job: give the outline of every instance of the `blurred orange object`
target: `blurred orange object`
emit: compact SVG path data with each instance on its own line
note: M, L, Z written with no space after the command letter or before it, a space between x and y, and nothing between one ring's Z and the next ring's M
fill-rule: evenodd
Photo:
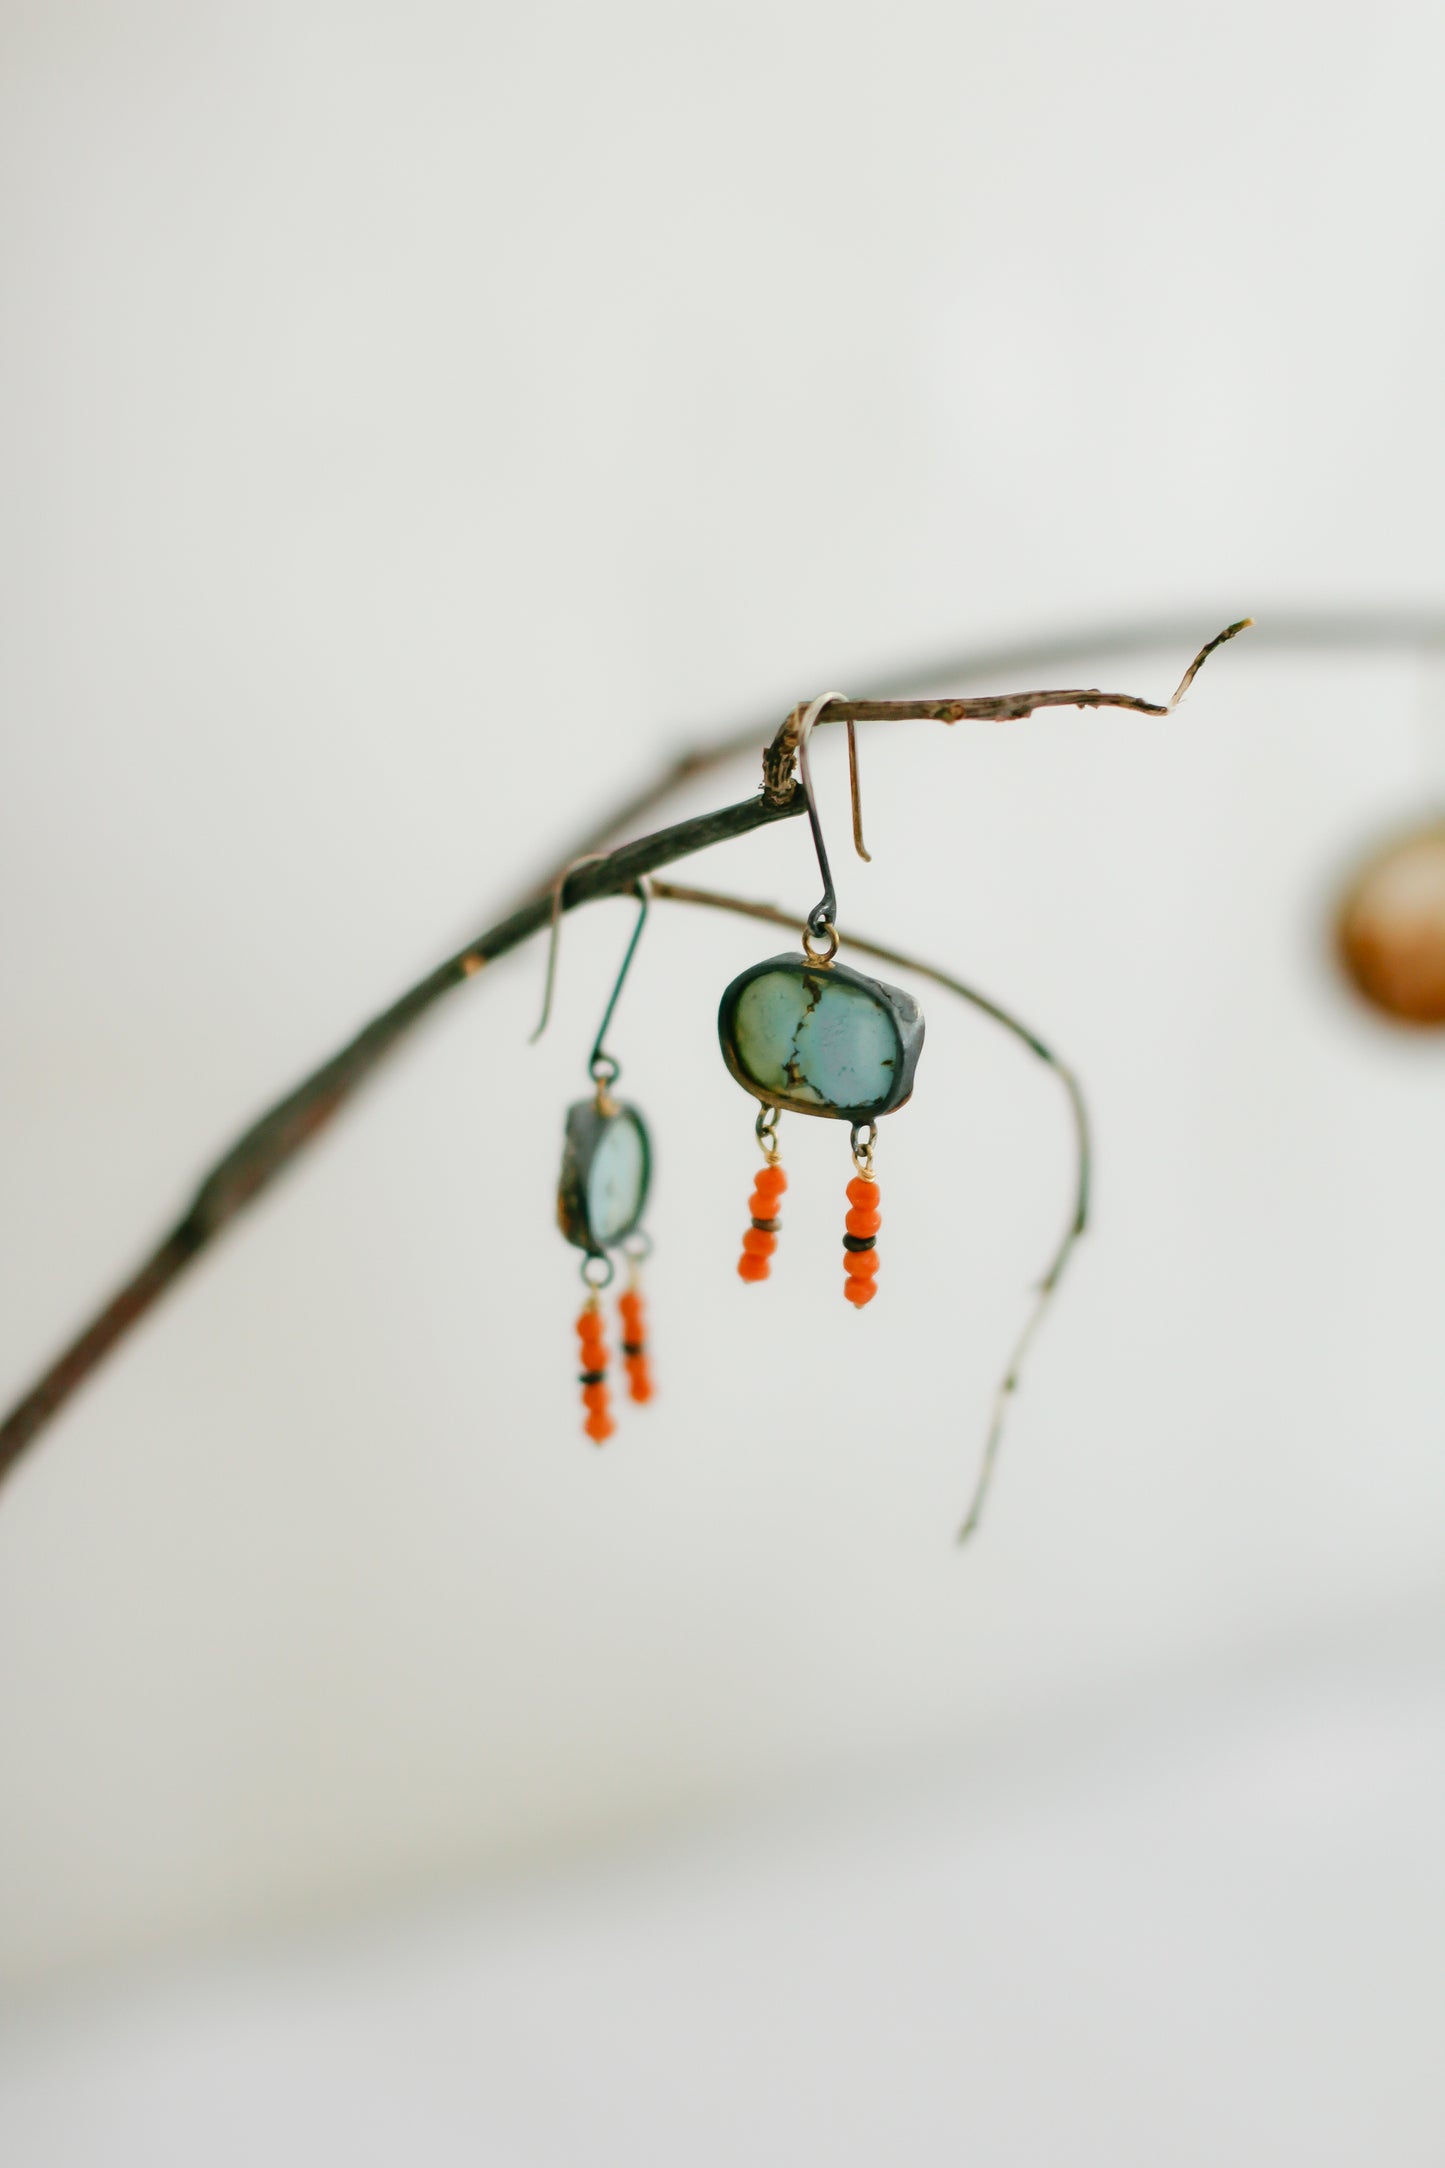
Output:
M1445 818L1438 818L1395 839L1372 856L1356 874L1341 904L1335 932L1341 961L1354 986L1372 1006L1400 1022L1425 1027L1445 1026Z

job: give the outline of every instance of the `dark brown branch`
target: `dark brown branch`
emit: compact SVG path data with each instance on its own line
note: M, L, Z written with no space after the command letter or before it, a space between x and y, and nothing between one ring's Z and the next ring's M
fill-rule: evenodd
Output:
M1034 1299L995 1393L988 1431L971 1499L957 1537L964 1543L979 1527L995 1469L1009 1402L1018 1386L1024 1357L1060 1283L1074 1247L1087 1228L1093 1153L1087 1109L1077 1077L1032 1030L994 1001L960 979L910 955L840 930L839 942L882 963L928 979L978 1009L1017 1038L1059 1077L1068 1097L1075 1131L1077 1173L1071 1217L1034 1293ZM654 880L651 893L659 899L717 909L763 921L801 933L808 921L772 906L718 892Z
M753 729L682 757L573 846L519 908L430 973L257 1121L208 1173L182 1219L0 1424L0 1478L98 1363L240 1210L266 1188L357 1090L385 1055L450 990L539 930L552 916L552 891L564 867L610 843L620 829L644 818L681 786L758 744L761 733ZM764 795L622 846L569 876L562 891L564 910L629 887L642 875L708 846L802 811L792 778L791 716L764 753ZM1066 692L996 696L965 702L878 702L879 720L956 708L955 718L1021 716L1047 705L1116 705L1152 714L1168 712L1130 696ZM998 655L959 659L932 676L967 675L1004 661ZM1021 650L1020 668L1058 649ZM847 720L848 703L825 710L824 721ZM1234 625L1200 654L1183 684L1211 649L1240 628Z
M1152 703L1136 696L1085 689L1058 689L962 698L832 700L818 718L819 725L841 722L851 727L859 721L931 721L951 725L961 721L1006 721L1023 719L1039 710L1056 707L1092 708L1110 707L1158 717L1168 716L1183 698L1203 664L1216 649L1253 624L1252 618L1234 622L1205 644L1193 660L1168 703ZM784 799L792 787L799 731L807 703L802 703L790 713L764 754L764 795Z
M258 1196L351 1097L396 1043L447 993L547 925L554 906L549 892L526 904L437 967L252 1125L206 1175L181 1219L133 1275L0 1424L0 1477L101 1360L243 1208ZM775 804L759 797L695 818L628 844L571 875L562 891L564 911L631 887L642 874L801 811L803 802Z
M1198 618L1163 615L1105 625L1076 626L1041 638L1038 634L989 646L941 654L924 663L890 671L862 690L872 697L926 691L939 685L1006 679L1088 654L1111 663L1183 648L1197 635ZM1269 652L1338 654L1354 651L1445 650L1445 615L1433 608L1382 608L1344 605L1330 610L1262 609L1255 621L1252 648ZM537 885L549 888L560 867L605 846L646 819L680 789L741 759L754 758L773 725L769 717L720 727L708 741L669 761L651 780L577 834Z

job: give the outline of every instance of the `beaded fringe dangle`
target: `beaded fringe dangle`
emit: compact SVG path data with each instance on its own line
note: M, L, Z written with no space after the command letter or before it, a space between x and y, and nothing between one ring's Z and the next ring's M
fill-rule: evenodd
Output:
M580 1379L582 1400L586 1413L583 1425L584 1434L600 1447L615 1432L616 1424L611 1412L609 1387L607 1380L609 1355L599 1297L600 1289L610 1284L613 1269L610 1260L589 1258L583 1261L582 1276L590 1292L577 1321L581 1366ZM600 1263L606 1267L606 1278L594 1281L588 1268Z
M737 1270L743 1281L758 1282L770 1277L770 1260L777 1247L780 1202L788 1180L778 1160L778 1108L766 1105L759 1113L755 1127L765 1163L757 1175L749 1202L751 1225L743 1234Z
M877 1126L870 1122L852 1127L851 1140L856 1173L846 1187L849 1208L845 1219L844 1250L844 1297L859 1310L874 1298L879 1264L875 1241L881 1222L879 1207L880 1192L873 1169L873 1152Z
M650 1401L654 1394L646 1336L645 1311L640 1285L642 1265L651 1248L645 1236L623 1245L629 1268L627 1285L618 1301L622 1352L631 1401L641 1404Z

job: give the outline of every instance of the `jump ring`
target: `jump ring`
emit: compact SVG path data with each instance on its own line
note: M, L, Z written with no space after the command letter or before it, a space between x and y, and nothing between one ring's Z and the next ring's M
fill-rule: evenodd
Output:
M815 946L817 936L811 924L805 927L802 937L802 945L808 961L817 965L825 965L831 962L836 955L840 944L836 929L830 922L824 921L821 931L826 934L828 946L824 949Z

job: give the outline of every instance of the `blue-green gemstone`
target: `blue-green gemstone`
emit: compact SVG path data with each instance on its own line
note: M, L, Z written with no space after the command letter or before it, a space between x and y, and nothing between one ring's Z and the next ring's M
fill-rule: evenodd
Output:
M651 1156L647 1129L637 1109L624 1103L600 1107L594 1099L575 1103L568 1111L558 1202L558 1223L569 1241L593 1255L602 1255L635 1229L645 1210L650 1182Z
M728 987L720 1007L719 1032L723 1055L737 1081L762 1101L788 1110L862 1121L892 1110L909 1097L923 1034L922 1014L909 994L839 965L818 966L792 954L751 967Z
M587 1218L596 1239L605 1246L620 1239L639 1219L645 1198L647 1168L645 1147L639 1123L624 1113L603 1127L586 1174Z

